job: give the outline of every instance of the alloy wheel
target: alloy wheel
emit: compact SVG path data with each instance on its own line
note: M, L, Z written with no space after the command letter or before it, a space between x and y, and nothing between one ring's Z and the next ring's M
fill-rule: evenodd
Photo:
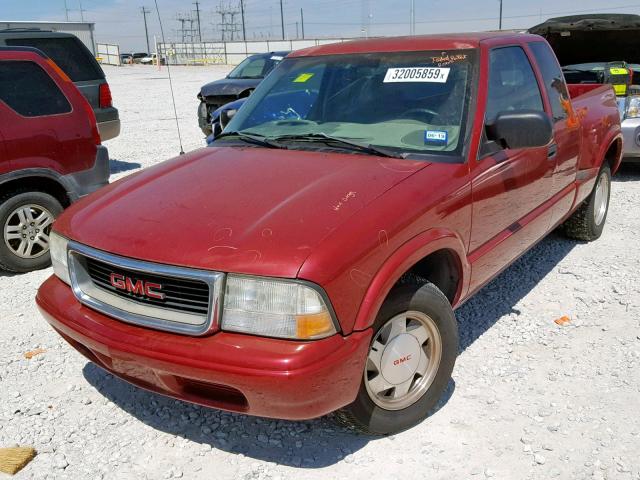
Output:
M40 205L32 204L20 206L10 213L5 223L3 230L4 242L12 253L21 258L28 259L32 259L37 258L45 254L49 251L49 235L54 218L53 214L48 210Z

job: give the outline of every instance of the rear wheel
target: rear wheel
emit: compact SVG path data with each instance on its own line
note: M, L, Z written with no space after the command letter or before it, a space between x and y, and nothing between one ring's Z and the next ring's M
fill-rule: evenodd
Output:
M376 435L388 435L412 427L426 418L442 396L450 380L458 349L458 334L455 316L447 298L431 283L401 285L392 291L382 307L374 325L374 334L368 355L361 385L356 401L335 413L340 422L361 432Z
M589 197L583 203L564 224L564 232L570 238L585 241L592 241L598 239L602 234L608 213L610 200L611 182L611 172L609 166L605 164L600 171L593 190Z
M60 202L50 195L43 192L31 191L27 192L21 191L6 195L0 200L0 225L2 236L0 243L0 266L6 270L17 272L24 272L44 268L50 265L49 244L49 235L54 219L64 210Z

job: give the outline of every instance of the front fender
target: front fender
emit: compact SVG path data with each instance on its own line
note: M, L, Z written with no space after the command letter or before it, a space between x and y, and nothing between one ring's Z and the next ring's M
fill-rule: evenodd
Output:
M371 327L381 306L391 289L401 277L405 273L415 264L430 254L440 250L448 250L454 253L458 263L460 279L454 301L454 306L458 304L468 289L470 278L470 265L467 259L466 252L462 239L454 232L444 229L431 229L420 234L409 240L397 249L385 262L375 275L368 288L362 301L353 327L353 331L364 330Z

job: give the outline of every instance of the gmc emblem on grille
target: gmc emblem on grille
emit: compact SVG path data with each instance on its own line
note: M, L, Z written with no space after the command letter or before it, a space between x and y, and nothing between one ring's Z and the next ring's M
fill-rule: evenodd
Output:
M142 280L135 280L122 274L112 273L110 275L110 282L113 287L119 290L141 296L159 300L165 300L165 294L161 292L162 288L162 285L152 282L146 282Z

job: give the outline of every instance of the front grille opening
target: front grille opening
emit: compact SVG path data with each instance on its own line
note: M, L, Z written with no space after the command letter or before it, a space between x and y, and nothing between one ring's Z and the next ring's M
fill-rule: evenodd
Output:
M114 266L89 257L84 257L86 270L95 286L108 292L140 304L158 307L175 311L206 316L208 314L210 293L208 284L204 282L149 274ZM145 283L150 282L162 286L157 291L165 295L164 299L158 299L117 288L112 285L111 278L112 273L131 279L134 283L140 281Z

